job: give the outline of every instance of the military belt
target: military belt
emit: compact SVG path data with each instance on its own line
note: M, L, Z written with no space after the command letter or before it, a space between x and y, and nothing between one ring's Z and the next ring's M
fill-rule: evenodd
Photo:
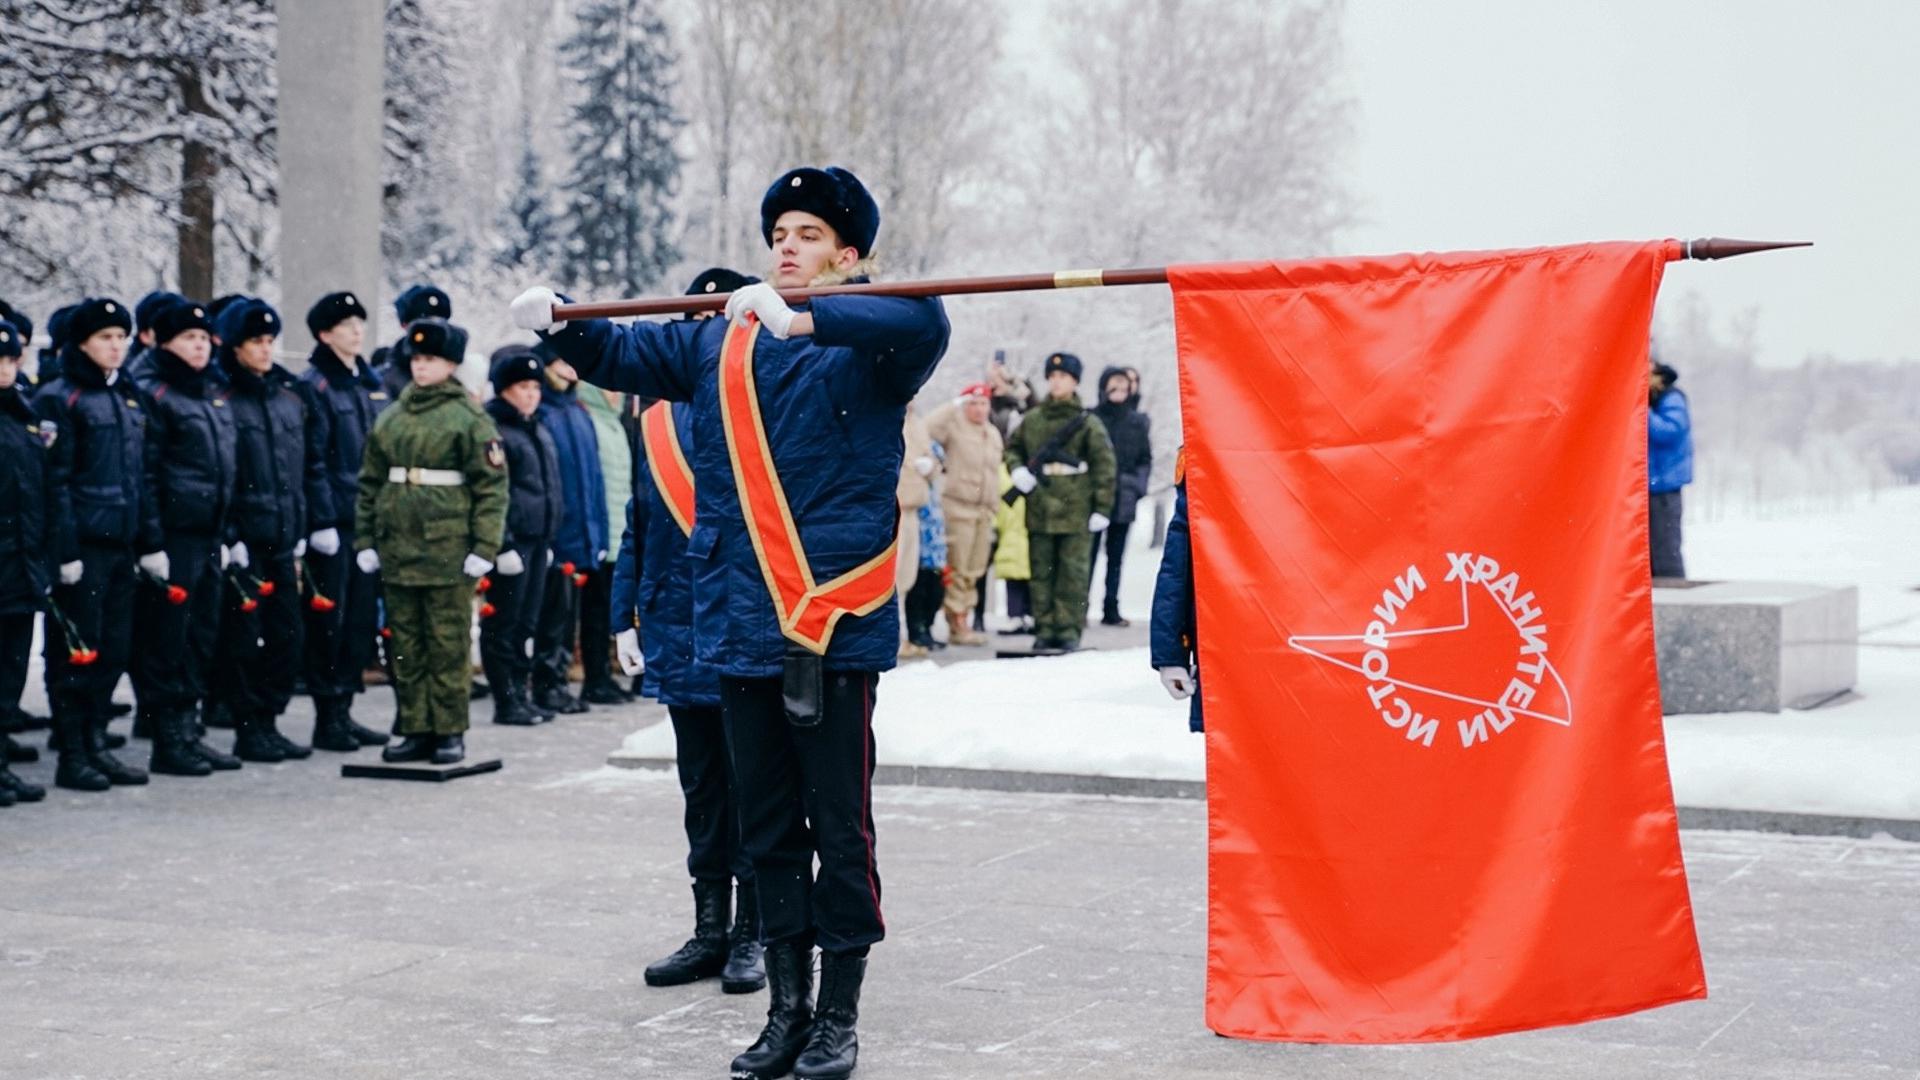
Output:
M403 483L422 486L463 486L466 482L466 477L461 470L406 467L389 467L387 478L389 483Z
M1041 470L1042 474L1048 476L1064 476L1086 474L1090 468L1087 462L1072 464L1054 462L1044 464Z

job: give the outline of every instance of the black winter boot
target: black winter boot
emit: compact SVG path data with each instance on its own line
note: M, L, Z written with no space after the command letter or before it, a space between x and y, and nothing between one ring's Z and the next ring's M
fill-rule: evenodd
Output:
M232 711L222 701L208 702L203 708L201 716L203 726L207 728L216 728L232 730L237 729L237 721Z
M397 763L428 760L433 757L436 747L436 738L430 734L401 735L398 741L386 746L381 753L382 760L389 763Z
M191 738L192 713L176 707L155 712L152 723L153 745L149 767L154 774L196 777L208 776L213 772L211 764L194 751Z
M794 1065L793 1075L800 1080L846 1080L856 1067L858 1048L856 1026L860 993L867 961L867 956L823 951L821 955L820 993L813 1022L805 1048Z
M524 687L502 680L494 694L493 723L512 726L534 726L545 722L545 718L534 709L526 694Z
M765 987L766 980L761 947L758 940L759 927L756 888L751 882L737 885L733 928L730 935L730 948L721 976L723 994L740 994L757 992Z
M431 762L436 765L454 765L464 760L465 752L463 734L456 734L433 736L434 748L431 755Z
M190 748L203 759L216 771L231 771L241 769L243 764L240 758L217 748L206 741L207 731L204 725L196 724Z
M550 715L560 714L567 715L575 715L589 712L588 706L578 698L573 696L564 686L537 687L533 694L533 703L540 712Z
M268 736L268 719L260 714L235 715L237 734L233 751L241 760L259 763L278 763L286 760L286 755L277 741Z
M312 753L311 747L298 744L277 730L277 717L263 712L257 717L264 737L273 742L287 760L303 760L309 758Z
M149 783L148 772L119 761L111 752L108 733L102 725L89 723L84 726L83 734L86 740L86 749L93 766L115 786L140 786Z
M9 770L4 762L0 762L0 789L8 792L19 802L38 802L45 798L46 792L44 787L28 782Z
M682 985L721 974L728 957L727 929L730 881L695 881L692 886L696 908L696 924L693 936L671 955L647 967L643 974L646 985L658 987Z
M752 1045L733 1059L730 1074L733 1080L772 1080L789 1075L807 1042L813 1014L810 999L812 980L812 948L796 938L767 944L765 955L770 1000L767 1023Z
M630 695L619 687L609 675L604 675L597 678L590 678L584 682L580 696L583 701L590 704L611 705L626 704L632 700Z
M362 743L345 725L345 712L337 698L316 702L316 720L312 744L314 749L343 753L356 752L362 748Z
M342 727L350 733L364 746L386 746L390 740L389 735L361 725L353 719L350 712L353 698L348 696L332 699Z

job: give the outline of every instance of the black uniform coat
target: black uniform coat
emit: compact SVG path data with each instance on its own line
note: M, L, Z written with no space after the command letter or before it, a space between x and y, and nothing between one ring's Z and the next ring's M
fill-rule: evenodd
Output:
M308 503L308 521L310 532L336 527L345 537L353 534L359 475L366 440L378 415L391 401L376 372L363 362L350 372L327 344L319 343L310 359L311 368L300 377L301 389L308 402L309 422L317 428L316 441L327 482Z
M217 384L204 369L196 371L167 349L155 349L153 372L155 379L149 391L150 425L146 449L153 462L151 475L162 527L167 535L206 536L225 542L235 483L235 432L233 418Z
M498 428L505 455L509 481L509 502L503 548L528 549L550 547L559 530L564 511L563 494L558 451L548 430L538 417L524 417L507 401L496 398L484 406Z
M236 431L236 487L230 534L253 551L271 554L290 551L307 533L308 503L326 499L328 478L323 463L324 448L318 426L308 423L307 401L297 389L297 380L277 364L262 376L242 367L230 350L223 348L220 363L228 381L224 394Z
M0 390L0 615L24 614L39 609L51 581L48 554L48 477L50 453L39 421L20 386Z
M43 384L33 400L43 426L51 420L55 429L51 453L51 548L55 565L79 559L81 544L124 549L143 554L163 550L163 539L157 501L152 496L146 451L148 412L130 381L121 377L110 385L107 374L72 345L61 354L61 376Z

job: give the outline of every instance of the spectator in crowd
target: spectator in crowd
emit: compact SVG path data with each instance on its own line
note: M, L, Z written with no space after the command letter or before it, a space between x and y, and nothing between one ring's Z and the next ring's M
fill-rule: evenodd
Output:
M1007 369L1001 355L997 352L988 365L987 380L990 396L990 421L1005 441L1021 417L1031 406L1034 395L1032 385L1025 379L1015 375Z
M1093 536L1108 528L1114 500L1115 470L1112 446L1100 421L1082 406L1078 393L1082 362L1070 353L1054 353L1046 359L1049 399L1029 412L1009 440L1005 457L1016 489L1025 496L1035 622L1035 651L1059 652L1077 649L1086 618Z
M634 696L612 678L610 599L614 562L626 529L626 507L634 482L634 459L631 441L621 422L621 393L592 386L582 386L577 393L595 429L609 531L605 557L587 568L588 581L581 594L580 651L584 675L580 699L591 704L614 705L631 701Z
M998 632L1003 635L1021 635L1034 633L1030 586L1029 539L1025 522L1026 500L1014 488L1010 472L1003 461L998 471L998 485L1002 498L993 521L997 539L993 560L993 574L1005 584L1006 613L1011 623Z
M580 630L581 596L593 573L607 559L609 523L607 517L606 482L601 468L596 427L578 393L578 382L549 364L543 382L543 406L538 414L558 450L562 489L563 515L536 628L532 678L534 706L543 713L574 714L587 712L588 706L568 691L569 675ZM606 633L610 626L604 620L588 632L597 635Z
M509 504L501 550L482 607L480 651L494 708L494 723L525 726L550 720L553 715L536 709L531 699L529 650L545 590L549 587L549 557L564 514L559 454L550 432L538 418L546 368L533 348L516 344L495 351L490 375L496 396L484 406L500 433L509 481Z
M46 554L49 548L50 446L55 437L35 414L22 387L20 370L24 341L9 307L0 321L0 715L11 720L26 682L35 620L51 584ZM45 790L15 775L8 766L17 748L10 738L0 737L0 806L44 799Z
M944 451L941 509L945 521L949 574L943 606L949 627L948 643L958 645L981 645L986 639L972 628L978 583L985 577L993 541L993 518L1001 506L998 480L1005 446L1000 433L990 422L990 390L984 382L964 387L959 398L936 409L928 419L928 432Z
M938 464L932 454L931 439L924 419L913 404L908 403L903 427L904 453L896 487L896 501L899 508L898 544L896 570L896 590L904 617L906 598L919 578L921 530L918 523L918 511L931 499L932 479ZM909 658L926 655L924 649L907 640L901 644L900 657Z
M1146 493L1151 474L1150 422L1148 416L1139 410L1138 375L1130 369L1110 366L1101 373L1100 400L1094 412L1107 431L1113 446L1116 465L1116 488L1112 521L1103 534L1106 568L1102 624L1112 626L1130 626L1119 610L1122 569L1129 530L1135 518L1137 504Z
M1674 368L1655 358L1651 359L1648 421L1649 528L1651 576L1657 578L1684 579L1686 575L1682 553L1682 488L1692 481L1692 447L1690 415L1686 394L1675 387L1679 374Z
M915 580L904 600L907 643L901 650L901 658L925 657L948 646L932 637L932 625L943 604L950 572L942 493L943 478L936 468L929 499L915 511L919 536L919 564ZM942 461L942 451L937 443L930 448L936 462Z

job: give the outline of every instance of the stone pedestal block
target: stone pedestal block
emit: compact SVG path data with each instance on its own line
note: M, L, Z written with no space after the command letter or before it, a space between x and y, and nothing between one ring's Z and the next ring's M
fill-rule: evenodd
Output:
M1663 706L1665 713L1777 712L1782 708L1811 708L1851 690L1857 680L1858 589L1787 582L1724 581L1699 583L1655 582L1653 601Z

